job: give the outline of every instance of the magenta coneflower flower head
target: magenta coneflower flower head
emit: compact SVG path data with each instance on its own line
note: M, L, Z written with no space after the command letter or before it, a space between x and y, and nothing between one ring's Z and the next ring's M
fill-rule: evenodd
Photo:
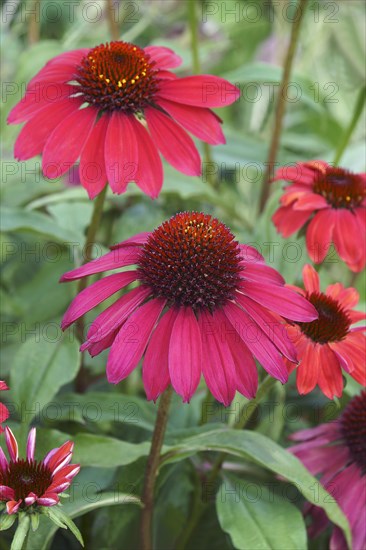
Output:
M110 383L117 383L127 377L143 357L143 381L148 399L156 400L170 383L185 402L189 401L196 390L202 374L210 391L217 400L227 405L233 400L236 390L250 398L255 395L257 387L257 370L253 355L270 374L285 383L288 375L283 356L296 362L296 354L282 323L281 315L300 321L311 321L317 317L316 309L305 299L284 286L284 280L278 272L265 265L264 258L252 247L239 244L225 225L209 215L196 212L185 212L177 214L150 233L139 234L115 246L111 252L62 276L61 281L70 281L108 270L119 269L119 271L92 284L76 297L65 314L62 324L63 330L101 302L136 280L138 285L118 299L97 317L90 327L81 350L88 350L93 357L111 346L107 364L107 376ZM136 265L129 271L120 271L120 267Z
M292 287L309 300L318 312L319 318L311 322L296 322L291 329L291 338L297 350L298 359L300 363L296 370L298 391L302 394L307 394L318 384L323 393L332 400L334 396L341 397L343 389L343 382L342 369L349 374L358 382L364 386L366 385L366 340L364 332L365 326L359 326L352 328L352 324L360 321L366 318L365 313L353 309L359 301L359 294L355 288L346 288L340 283L329 285L324 294L320 290L319 276L311 265L305 265L303 269L303 276L305 291L296 287ZM289 371L293 370L294 365L288 362Z
M306 245L309 256L314 263L321 263L326 256L332 241L340 258L346 263L350 270L357 272L365 268L366 258L366 173L355 174L343 168L333 167L322 161L316 161L298 163L293 167L282 167L275 173L275 180L282 179L291 181L280 200L281 206L275 213L272 219L277 229L284 237L288 237L306 225Z
M8 514L14 514L20 511L36 511L38 507L49 507L60 503L59 495L69 487L73 479L80 470L80 466L76 464L69 464L72 458L73 443L68 441L61 446L50 451L42 461L34 460L36 433L36 429L32 428L28 434L26 459L19 459L18 454L18 445L15 437L9 427L5 427L5 438L10 460L8 461L2 449L0 447L0 501L6 501L6 510Z
M26 122L15 144L15 157L23 161L43 152L43 174L52 179L61 176L80 158L80 179L91 199L100 193L108 181L113 192L119 194L125 192L129 182L134 181L147 194L153 198L158 197L163 181L163 170L159 153L177 170L192 176L201 175L201 160L198 150L187 132L212 145L226 143L220 126L221 120L210 108L230 105L239 97L240 89L221 78L209 75L191 76L179 78L168 69L179 67L181 58L168 48L153 46L143 48L121 41L116 41L87 49L74 50L55 57L30 81L25 96L9 113L8 122L12 124Z
M352 535L352 550L364 550L366 546L366 531L365 527L366 509L366 489L365 485L366 465L366 394L364 390L360 395L353 398L339 418L334 422L294 433L290 438L298 443L288 450L298 457L313 475L320 476L320 481L337 502L349 521ZM330 524L324 510L313 505L307 505L305 511L311 515L313 522L309 530L310 537L316 537ZM348 547L343 534L338 527L334 526L330 543L331 550L342 550Z
M1 434L4 430L4 429L1 424L6 421L9 417L9 411L6 406L2 403L0 401L0 432ZM0 391L3 391L10 390L5 382L0 380Z

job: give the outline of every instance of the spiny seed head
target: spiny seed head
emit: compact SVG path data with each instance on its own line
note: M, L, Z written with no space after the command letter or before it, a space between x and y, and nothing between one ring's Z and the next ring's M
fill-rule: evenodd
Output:
M80 86L80 91L86 102L106 111L120 110L130 113L140 112L151 103L154 96L158 89L159 80L156 75L158 71L154 68L155 62L151 61L149 55L142 49L132 44L120 41L100 45L90 50L82 60L76 72L75 79Z
M8 486L14 490L15 494L15 500L23 499L27 497L30 492L32 492L39 496L43 495L52 482L52 471L42 462L38 462L34 460L28 460L20 459L14 462L10 461L6 470L2 472L0 470L0 485Z
M360 205L366 196L366 182L360 174L354 174L344 169L336 167L327 167L322 170L313 186L313 191L318 194L322 195L333 208L346 208L351 210Z
M231 299L238 284L240 270L239 246L230 230L222 223L209 215L196 212L184 212L176 215L161 225L152 233L143 248L138 264L139 277L142 283L149 286L152 290L154 296L167 299L170 304L175 304L179 306L191 306L195 311L205 307L211 311Z

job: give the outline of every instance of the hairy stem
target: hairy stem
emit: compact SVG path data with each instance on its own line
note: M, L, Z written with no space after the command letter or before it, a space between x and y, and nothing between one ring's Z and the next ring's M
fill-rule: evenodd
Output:
M273 171L279 148L286 102L286 93L291 73L294 57L296 52L301 25L306 8L307 0L299 0L297 8L297 15L292 26L290 40L285 59L282 80L279 89L274 124L266 166L266 170L263 179L260 200L259 213L263 213L269 194L269 184Z
M163 443L165 433L168 419L168 413L173 390L171 386L162 394L160 399L151 446L146 468L142 500L144 507L141 514L141 550L152 550L152 524L154 508L154 492L160 458L160 454Z

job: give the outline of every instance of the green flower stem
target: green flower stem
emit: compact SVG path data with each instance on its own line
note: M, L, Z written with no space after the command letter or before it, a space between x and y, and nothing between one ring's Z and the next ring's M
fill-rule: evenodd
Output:
M29 3L33 4L30 6L31 10L28 16L28 42L30 46L31 46L39 42L40 36L40 0L32 0L34 1Z
M350 124L341 141L338 148L333 162L335 166L338 165L342 157L344 152L347 147L351 137L364 108L366 99L366 85L360 91L356 102L352 118Z
M143 509L141 513L141 550L153 550L152 539L153 534L152 530L154 506L154 492L160 459L160 454L163 443L165 433L168 419L168 414L173 390L171 386L162 394L160 399L150 450L145 472L145 479L142 497Z
M90 223L87 231L86 238L83 249L84 257L84 263L89 262L92 258L91 252L102 217L103 209L108 187L108 184L105 187L95 200L94 207ZM78 375L75 382L77 391L83 393L88 385L88 373L84 366L84 353L81 356L81 364ZM80 341L83 341L85 324L84 321L84 317L82 317L77 321L76 328L77 335ZM86 288L88 278L84 277L79 280L77 288L77 295Z
M259 386L257 393L255 398L243 406L239 419L233 426L234 429L243 429L249 421L258 407L263 398L275 384L277 380L268 375ZM191 516L176 546L176 550L184 550L188 543L192 534L196 528L206 508L207 504L196 498L192 510ZM228 454L222 451L217 457L209 474L206 479L206 484L211 484L215 483L220 473L223 464Z
M11 545L10 550L26 550L29 531L30 529L30 518L28 514L19 514L18 525L13 538Z
M197 74L201 73L201 67L199 53L199 21L197 15L197 4L196 0L190 0L187 2L188 18L191 36L191 41L192 63L193 73ZM210 185L215 189L217 188L218 184L217 178L209 171L207 169L214 162L212 157L210 145L204 141L203 145L204 153L204 168L206 172L205 176Z
M264 209L269 196L269 184L275 164L276 159L279 148L286 102L286 91L290 78L294 57L296 52L301 25L306 8L307 0L299 0L297 8L297 16L292 26L290 41L286 55L282 80L278 92L278 98L276 107L275 120L264 177L263 177L259 209L259 213L262 213Z

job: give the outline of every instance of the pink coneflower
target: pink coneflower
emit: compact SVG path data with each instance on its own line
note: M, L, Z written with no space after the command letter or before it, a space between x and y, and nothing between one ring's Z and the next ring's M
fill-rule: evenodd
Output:
M72 458L73 443L68 441L61 446L50 451L42 461L34 460L36 429L32 428L29 433L27 443L27 459L19 459L17 441L10 428L5 427L5 436L10 460L8 461L4 453L0 447L0 500L6 502L6 509L8 514L14 514L21 510L26 510L30 507L34 510L40 506L53 506L59 503L59 494L64 492L68 488L80 469L80 465L69 464Z
M340 283L329 285L324 293L320 292L319 277L314 268L309 265L304 265L303 276L305 291L297 287L293 287L311 302L319 314L319 318L311 322L296 322L291 329L292 337L300 363L297 369L297 386L300 394L307 394L318 384L323 393L332 400L334 396L341 397L343 389L343 382L342 369L350 374L356 381L365 386L366 382L365 360L366 356L366 340L363 332L365 327L350 328L353 324L366 318L365 313L353 310L359 300L359 294L355 288L346 288ZM293 364L287 362L290 371L294 368Z
M63 275L61 281L72 281L92 274L136 264L136 269L111 275L94 283L76 297L65 314L62 324L63 330L94 307L134 281L139 282L138 286L121 297L96 318L88 332L86 341L81 348L94 356L111 346L107 364L107 376L110 383L117 383L127 377L143 357L143 381L148 399L155 400L170 383L185 402L189 401L196 390L202 374L213 396L227 406L232 400L236 390L250 398L255 395L257 387L257 371L253 355L272 376L286 383L288 375L282 355L295 362L296 356L279 315L302 321L310 321L316 318L316 311L308 301L284 286L284 280L278 272L265 265L263 257L253 248L238 244L229 229L218 220L202 213L186 212L175 215L152 232L138 235L119 244L108 254Z
M304 163L299 163L294 167L287 167L281 168L276 172L275 180L281 179L288 180L292 182L286 189L280 200L282 206L276 211L272 219L277 229L284 237L288 237L301 228L306 224L306 243L309 256L313 262L320 263L325 259L332 241L339 256L354 273L360 271L365 267L366 259L366 173L354 174L342 168L333 167L322 161L313 161Z
M4 429L1 424L6 421L9 417L9 411L5 405L0 402L0 432L1 434L4 430ZM5 382L0 380L0 391L10 390Z
M366 488L365 484L366 464L366 393L364 390L360 395L353 398L337 421L310 429L302 430L292 435L291 439L300 443L288 449L300 459L313 475L320 475L320 481L338 503L348 520L350 525L352 536L352 550L364 550L366 546L366 531L365 527L366 509ZM306 508L306 513L311 515L313 522L309 530L310 537L315 537L328 527L329 521L323 509L309 504ZM342 550L348 547L342 531L334 525L330 543L330 550Z
M100 193L108 181L113 192L119 194L125 192L129 182L134 180L145 193L154 198L158 196L162 186L163 172L159 151L170 165L187 175L196 176L201 174L201 161L199 153L187 130L198 138L212 145L226 143L220 126L221 120L209 109L229 105L237 99L240 93L238 88L221 78L210 75L191 76L180 78L168 70L181 65L181 59L169 48L151 46L143 49L130 43L117 41L86 49L74 50L53 58L29 83L25 96L10 113L8 122L14 124L27 121L15 144L15 157L23 161L43 152L43 174L52 179L61 176L80 158L80 180L92 199Z

